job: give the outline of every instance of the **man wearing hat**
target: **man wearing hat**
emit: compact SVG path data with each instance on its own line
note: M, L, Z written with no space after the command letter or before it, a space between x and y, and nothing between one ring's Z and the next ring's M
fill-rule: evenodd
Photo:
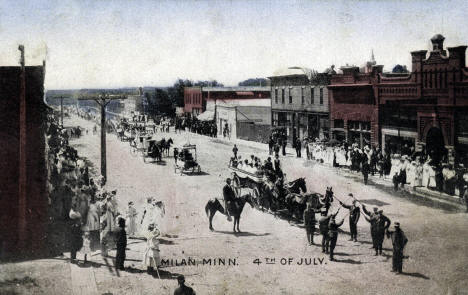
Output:
M236 196L234 191L231 186L231 179L229 178L226 179L226 184L223 188L223 197L225 202L225 206L227 218L228 221L232 221L232 219L230 215L231 205L233 201L234 201Z
M385 235L386 230L387 231L391 224L391 222L389 218L383 214L383 210L381 208L378 212L378 214L376 222L376 232L375 236L377 248L376 251L378 250L379 254L382 255L382 247Z
M185 285L185 278L183 275L179 275L177 278L178 283L179 287L174 291L174 295L196 295L195 291L192 288Z
M378 208L376 207L373 208L373 212L369 212L365 206L366 205L362 204L362 208L365 215L364 214L364 218L370 223L370 229L373 246L372 249L373 247L376 251L376 255L378 255L377 247L376 242L375 235L376 237L376 223L378 216ZM367 218L366 216L367 214Z
M312 208L311 203L307 203L306 209L305 209L303 214L304 226L306 230L307 240L309 245L313 245L314 244L313 237L314 239L315 226L316 222L315 215L315 210Z
M393 247L392 270L392 272L397 272L396 274L402 274L403 258L404 257L403 252L404 248L408 241L403 231L401 230L399 222L394 222L394 231L387 231L388 238L391 238Z
M335 217L334 215L330 220L328 227L329 227L329 231L328 233L330 241L330 261L333 261L334 259L333 254L334 256L334 251L336 244L338 236L338 228L344 223L344 219L340 220L342 221L337 223L336 224Z
M357 224L359 220L360 216L360 209L356 204L356 200L353 200L352 205L346 205L340 201L339 200L340 205L347 209L349 209L349 222L350 232L351 236L350 241L353 240L357 243ZM354 198L352 193L349 194L350 197Z
M327 214L327 209L323 207L321 209L321 216L319 220L319 228L320 232L322 235L322 253L328 253L329 247L329 222L331 218L336 216L338 214L339 210L339 208L335 214Z

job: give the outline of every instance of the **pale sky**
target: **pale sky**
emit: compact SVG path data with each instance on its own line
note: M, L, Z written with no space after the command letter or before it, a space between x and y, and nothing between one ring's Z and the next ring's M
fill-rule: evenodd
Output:
M377 62L389 70L396 64L406 64L410 69L410 51L430 48L430 37L439 32L446 37L445 46L468 45L468 6L466 1L250 1L110 1L106 0L88 1L41 1L0 0L0 66L18 65L19 56L18 43L26 46L26 65L38 65L46 57L46 89L82 88L103 88L172 85L178 77L199 80L215 79L226 85L235 85L246 78L267 77L280 67L302 66L322 71L333 63L338 67L347 64L363 65L369 59L372 48Z

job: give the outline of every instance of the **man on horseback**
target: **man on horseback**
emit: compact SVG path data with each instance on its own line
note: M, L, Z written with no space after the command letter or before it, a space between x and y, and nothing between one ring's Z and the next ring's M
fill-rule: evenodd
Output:
M230 215L230 211L232 203L235 199L236 195L232 187L231 186L231 179L229 178L226 179L226 184L223 188L223 196L225 204L225 211L227 216L227 220L230 221L232 221L232 219Z

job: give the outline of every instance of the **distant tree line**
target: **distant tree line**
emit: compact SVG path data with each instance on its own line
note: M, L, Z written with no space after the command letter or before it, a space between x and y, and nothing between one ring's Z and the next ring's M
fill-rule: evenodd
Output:
M206 87L223 87L224 85L215 80L207 81L194 81L187 79L178 79L173 86L165 88L155 88L154 91L145 91L145 94L144 94L148 104L148 112L152 115L158 115L163 114L171 116L175 114L175 107L184 107L184 88L187 87L197 86Z
M249 79L242 81L238 83L238 86L267 86L268 80L264 78L249 78Z

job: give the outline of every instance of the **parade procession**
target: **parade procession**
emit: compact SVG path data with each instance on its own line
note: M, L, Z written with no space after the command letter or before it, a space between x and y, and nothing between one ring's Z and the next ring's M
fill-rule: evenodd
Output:
M236 294L468 294L468 128L467 5L462 1L370 1L142 1L7 1L0 4L0 27L4 33L0 71L1 124L0 181L0 294L102 295L121 294Z

